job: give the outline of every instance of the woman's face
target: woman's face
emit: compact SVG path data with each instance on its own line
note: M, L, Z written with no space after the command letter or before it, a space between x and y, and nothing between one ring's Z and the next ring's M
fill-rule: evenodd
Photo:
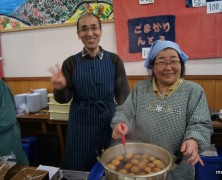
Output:
M156 56L154 60L153 72L155 75L157 82L158 85L170 87L180 76L181 72L181 62L177 51L173 49L169 48L166 49L162 50L156 55Z

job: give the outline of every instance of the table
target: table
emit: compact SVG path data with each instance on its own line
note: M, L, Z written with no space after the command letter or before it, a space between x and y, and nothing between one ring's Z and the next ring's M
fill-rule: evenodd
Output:
M41 125L41 133L46 134L47 132L47 128L46 123L48 122L49 118L49 114L39 114L38 113L34 114L20 115L16 116L16 117L19 122L23 122L34 123L34 122L36 123L40 123Z
M222 121L216 120L214 121L212 121L213 128L216 129L222 129Z
M55 120L49 119L48 122L48 124L52 124L56 125L57 133L59 140L60 147L60 151L62 159L63 162L64 159L64 150L65 152L64 147L65 147L64 144L64 139L62 129L62 125L67 125L67 121Z
M41 132L36 132L36 135L43 134L50 134L50 133L47 127L49 125L55 125L56 127L56 133L58 137L59 141L59 144L61 156L62 163L64 159L64 146L65 148L64 142L64 138L62 130L62 126L65 125L67 125L67 121L57 120L51 120L49 116L49 114L43 114L35 113L37 114L32 114L22 115L16 116L20 124L24 123L32 123L30 124L36 123L40 123L41 125ZM22 130L22 127L21 128Z
M63 133L62 128L62 126L66 126L67 125L67 121L61 120L53 120L49 118L49 114L40 114L36 113L38 114L32 114L17 116L17 120L21 123L21 122L36 123L40 123L41 125L41 133L44 134L49 134L47 126L50 125L55 125L56 127L56 133L58 137L59 141L59 146L61 155L62 163L64 160L64 156L65 146ZM222 121L212 121L212 124L215 131L218 132L219 130L219 136L217 132L217 134L216 140L222 137L222 134L220 133L222 130Z

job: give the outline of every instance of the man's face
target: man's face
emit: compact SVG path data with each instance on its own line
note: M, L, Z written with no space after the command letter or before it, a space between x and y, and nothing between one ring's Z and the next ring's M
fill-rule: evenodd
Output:
M81 40L85 46L86 50L91 51L98 49L100 40L102 33L102 31L97 18L91 15L87 15L83 17L79 20L79 25L78 36Z

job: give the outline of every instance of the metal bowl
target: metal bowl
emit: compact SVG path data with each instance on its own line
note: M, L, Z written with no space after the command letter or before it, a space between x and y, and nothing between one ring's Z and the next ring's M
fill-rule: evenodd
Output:
M118 172L108 168L107 165L109 162L117 156L124 153L123 145L121 144L113 146L109 148L104 151L99 159L100 163L104 166L106 178L109 180L163 180L167 179L167 174L173 163L173 158L171 154L166 150L158 146L152 144L142 143L126 143L126 146L127 152L134 153L143 153L148 154L157 158L163 161L166 165L166 167L160 171L159 171L155 173L143 175L126 175L118 173Z

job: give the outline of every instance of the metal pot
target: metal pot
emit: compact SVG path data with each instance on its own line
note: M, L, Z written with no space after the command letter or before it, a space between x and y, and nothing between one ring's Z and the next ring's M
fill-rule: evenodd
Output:
M165 163L166 167L160 171L157 172L152 174L140 175L125 175L121 174L116 171L112 170L107 167L108 162L109 162L117 156L117 155L124 154L124 149L122 144L116 145L109 148L104 151L99 159L100 163L104 166L106 178L109 180L163 180L167 179L167 174L173 163L173 158L171 154L166 150L158 146L152 144L142 143L126 143L126 146L127 152L134 153L143 153L148 154L157 158L161 160Z

